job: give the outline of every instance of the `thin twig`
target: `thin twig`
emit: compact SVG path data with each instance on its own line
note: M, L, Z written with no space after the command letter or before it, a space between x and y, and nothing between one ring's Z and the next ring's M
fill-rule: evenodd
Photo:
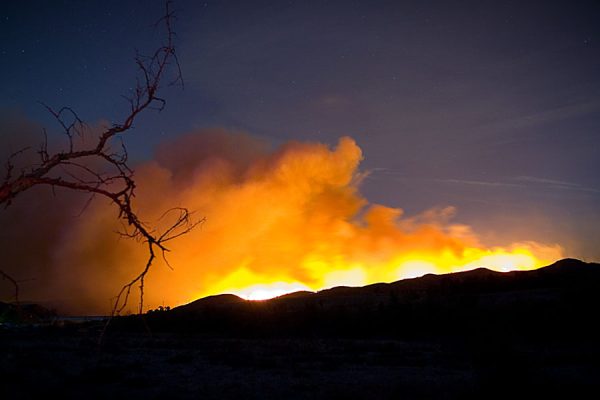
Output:
M14 289L14 298L15 304L19 305L19 284L16 279L15 280L12 276L1 270L0 271L0 276L3 280L7 280L13 285Z

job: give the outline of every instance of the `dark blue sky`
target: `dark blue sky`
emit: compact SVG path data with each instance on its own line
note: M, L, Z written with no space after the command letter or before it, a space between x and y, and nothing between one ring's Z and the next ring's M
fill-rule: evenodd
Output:
M342 134L352 136L365 152L364 169L373 171L363 185L363 193L372 201L400 207L412 214L436 206L455 205L458 209L457 221L468 223L491 242L534 240L560 242L572 256L600 259L600 33L600 2L461 1L457 2L307 1L176 1L178 46L186 89L168 88L162 93L169 103L163 113L148 113L139 120L127 143L136 158L148 158L157 142L198 128L219 126L246 131L270 139L275 145L291 139L334 143ZM114 120L127 111L122 98L135 78L134 49L152 50L162 38L151 26L163 9L163 1L31 1L4 3L0 8L0 107L48 127L55 126L37 100L56 106L72 105L87 121Z

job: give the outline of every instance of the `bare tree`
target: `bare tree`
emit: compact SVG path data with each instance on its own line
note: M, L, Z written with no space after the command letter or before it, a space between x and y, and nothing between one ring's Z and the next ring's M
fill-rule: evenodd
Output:
M164 83L168 71L175 69L175 78L165 83L184 85L174 43L175 34L172 26L175 16L172 10L171 1L166 1L164 16L156 24L164 27L166 34L164 43L151 54L147 56L137 53L135 59L139 72L132 94L126 98L130 111L122 121L106 128L92 140L92 145L80 146L78 138L93 136L88 127L71 106L55 109L43 104L58 123L67 140L63 149L56 152L49 152L47 136L44 130L45 140L37 151L39 162L16 172L15 160L29 149L23 149L11 155L5 163L6 173L0 187L0 205L8 207L17 195L35 186L59 187L90 194L87 205L96 195L108 198L116 207L124 228L120 235L142 242L147 248L148 256L144 267L136 277L122 287L115 300L112 315L120 314L126 306L133 288L138 284L140 292L139 313L143 311L145 277L152 266L157 256L162 256L166 263L167 243L187 233L204 219L194 220L188 209L179 207L167 210L162 218L171 216L174 220L167 228L161 231L143 222L136 212L133 203L136 186L133 169L129 166L127 150L121 137L130 130L139 115L147 109L162 110L167 102L157 94ZM18 301L18 285L17 280L0 270L0 276L14 284Z

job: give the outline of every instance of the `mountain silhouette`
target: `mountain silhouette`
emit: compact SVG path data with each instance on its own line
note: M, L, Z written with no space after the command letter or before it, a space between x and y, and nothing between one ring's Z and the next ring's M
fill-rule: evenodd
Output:
M419 278L407 279L391 283L378 283L362 287L337 287L317 292L298 292L263 301L248 301L230 294L207 297L165 312L147 314L146 322L154 331L191 332L210 335L243 337L270 336L405 337L492 335L544 338L563 337L594 338L599 331L594 322L600 303L597 293L600 286L600 264L571 259L564 259L546 267L530 271L497 272L482 268L464 272L440 275L428 274ZM132 318L119 319L119 326L131 330L137 325Z

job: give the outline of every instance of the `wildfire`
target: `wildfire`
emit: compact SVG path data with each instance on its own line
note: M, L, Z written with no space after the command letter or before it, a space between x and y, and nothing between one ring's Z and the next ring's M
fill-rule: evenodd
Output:
M461 258L450 254L441 255L399 256L388 264L378 267L378 274L387 269L388 281L420 277L429 273L438 274L466 271L478 268L485 268L499 272L506 272L518 270L532 270L551 264L556 259L549 259L537 258L533 253L531 245L524 244L515 246L511 249L496 248L489 250L474 248L467 248ZM321 266L323 279L320 284L309 287L300 282L279 282L256 284L246 287L247 283L256 281L246 276L242 277L233 275L228 281L221 291L235 294L247 300L265 300L301 290L315 291L336 286L362 286L380 281L369 279L368 269L357 265L347 269L333 270L324 262Z
M260 300L299 290L315 291L335 286L357 286L380 282L389 282L431 273L440 274L484 267L498 271L539 268L563 257L560 246L530 242L509 244L502 247L486 247L470 227L451 222L455 211L452 207L442 207L411 216L405 216L402 209L371 203L360 194L359 187L366 174L358 169L363 153L351 137L341 138L334 148L318 143L289 143L275 150L250 136L219 131L186 136L159 149L155 160L135 169L139 191L136 200L141 214L159 219L164 209L181 204L208 218L202 227L170 243L169 262L175 269L156 268L147 276L145 297L148 308L164 302L174 306L213 294L232 293L248 299ZM104 287L107 299L131 273L131 265L143 265L146 254L134 243L124 242L114 249L112 209L97 207L96 218L89 218L70 234L68 243L56 255L77 284L94 282L82 290L99 298L97 291ZM100 264L86 269L100 272L92 279L79 277L72 272L85 269L79 266L94 262ZM117 265L119 270L109 275L105 274L105 265Z
M244 289L230 291L247 300L252 300L257 301L269 299L287 294L293 292L311 290L303 284L296 282L297 283L276 282L271 284L259 284L248 287Z

